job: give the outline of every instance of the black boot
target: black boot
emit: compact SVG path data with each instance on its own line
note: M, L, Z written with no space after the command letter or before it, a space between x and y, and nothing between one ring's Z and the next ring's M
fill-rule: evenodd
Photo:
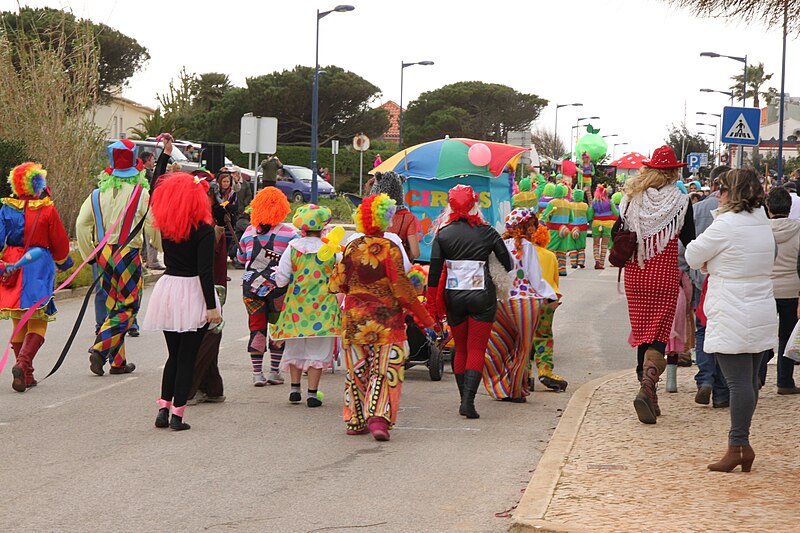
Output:
M474 401L477 390L482 380L482 373L474 370L465 370L464 377L463 394L459 412L459 414L468 418L473 419L481 417L475 409Z
M182 417L178 416L173 413L170 422L169 427L174 430L178 431L191 429L191 426L187 423L183 422Z
M464 374L454 374L457 385L459 391L459 395L460 399L463 399L464 378Z
M160 428L165 428L169 426L169 408L160 408L157 416L155 422L155 427Z

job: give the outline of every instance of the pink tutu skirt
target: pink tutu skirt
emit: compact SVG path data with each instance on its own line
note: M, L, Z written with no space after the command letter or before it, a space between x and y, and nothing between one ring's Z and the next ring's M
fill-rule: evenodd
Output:
M199 276L184 277L164 275L157 282L150 296L145 317L140 328L147 331L163 331L182 332L195 331L203 327L207 322L207 311ZM215 295L217 309L221 308Z

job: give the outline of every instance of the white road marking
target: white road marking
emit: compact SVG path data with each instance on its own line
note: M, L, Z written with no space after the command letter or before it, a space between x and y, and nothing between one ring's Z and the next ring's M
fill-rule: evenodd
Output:
M79 395L55 403L44 407L45 409L49 409L59 407L67 403L93 395L110 389L116 387L134 380L138 379L138 376L132 376L122 380L108 385L95 390L89 391Z

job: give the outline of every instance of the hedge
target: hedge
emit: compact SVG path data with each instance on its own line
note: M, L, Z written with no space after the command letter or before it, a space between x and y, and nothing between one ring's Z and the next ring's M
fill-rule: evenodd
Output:
M28 160L23 141L0 139L0 197L6 197L10 195L11 190L6 178L14 167Z

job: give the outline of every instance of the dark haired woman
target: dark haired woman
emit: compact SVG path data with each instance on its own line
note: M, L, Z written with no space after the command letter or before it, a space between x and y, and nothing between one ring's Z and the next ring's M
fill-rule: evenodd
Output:
M155 422L156 428L169 427L175 430L190 430L190 425L182 421L192 382L198 349L208 327L221 323L213 279L214 230L210 207L207 197L208 183L187 173L175 173L162 179L152 198L151 205L155 226L161 232L166 268L165 274L154 287L142 327L147 330L164 332L169 355L163 371L159 412ZM168 421L170 406L172 410L172 418Z
M759 392L759 369L763 354L774 346L778 327L771 277L776 249L769 220L762 206L764 195L758 176L752 169L732 170L720 177L720 209L713 223L693 242L687 246L686 259L690 267L709 272L707 291L703 308L708 321L703 350L715 354L730 389L730 427L727 453L719 462L708 465L709 470L730 472L739 464L744 472L750 471L755 455L749 443L749 431Z

